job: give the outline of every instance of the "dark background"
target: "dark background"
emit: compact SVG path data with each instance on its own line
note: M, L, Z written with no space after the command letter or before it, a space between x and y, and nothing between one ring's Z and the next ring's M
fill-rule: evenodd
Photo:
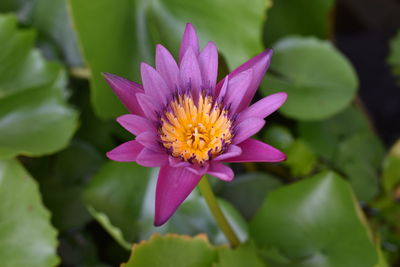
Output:
M335 21L335 39L336 45L350 60L357 71L360 82L360 89L359 94L362 102L374 125L377 132L383 140L386 146L393 144L400 135L400 85L390 71L390 66L386 63L389 52L389 42L400 28L400 0L337 0L334 13Z

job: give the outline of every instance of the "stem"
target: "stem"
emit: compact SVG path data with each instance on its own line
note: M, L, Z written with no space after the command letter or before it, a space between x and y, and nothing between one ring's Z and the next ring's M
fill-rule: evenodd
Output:
M220 228L224 233L226 237L229 241L232 247L236 247L241 243L233 230L231 226L228 222L222 211L212 190L208 180L207 176L204 176L201 180L199 184L199 188L202 194L205 199L208 206L217 223Z

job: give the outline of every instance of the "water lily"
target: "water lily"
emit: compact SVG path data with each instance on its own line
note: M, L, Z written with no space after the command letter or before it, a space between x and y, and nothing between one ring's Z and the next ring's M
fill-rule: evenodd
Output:
M266 50L243 64L217 83L218 61L218 53L215 44L210 41L200 52L198 38L192 24L187 24L180 47L178 64L167 49L160 45L156 46L156 63L154 68L145 63L141 63L141 71L142 85L108 73L104 74L105 79L131 114L122 115L117 120L124 128L136 136L134 140L123 143L106 154L112 160L126 162L134 162L147 167L160 167L156 190L155 213L154 225L159 226L166 222L196 186L206 173L229 182L235 177L232 169L222 163L245 162L278 162L285 159L285 155L274 147L252 138L265 124L264 118L279 108L287 98L286 93L278 93L268 96L249 106L270 63L272 51Z

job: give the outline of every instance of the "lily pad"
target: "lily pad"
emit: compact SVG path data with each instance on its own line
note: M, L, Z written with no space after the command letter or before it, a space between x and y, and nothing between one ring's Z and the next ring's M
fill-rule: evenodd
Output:
M280 110L285 115L293 119L310 121L311 120L320 120L328 118L336 114L349 106L356 94L358 86L358 80L355 72L349 61L327 41L322 41L314 38L294 37L287 37L274 45L274 54L270 69L265 78L262 84L262 92L266 95L283 91L288 93L288 99Z
M288 186L282 187L269 194L262 207L250 224L250 234L258 246L268 248L274 248L282 255L292 261L282 266L373 266L379 261L370 232L364 216L358 206L350 187L346 182L333 172L325 172Z

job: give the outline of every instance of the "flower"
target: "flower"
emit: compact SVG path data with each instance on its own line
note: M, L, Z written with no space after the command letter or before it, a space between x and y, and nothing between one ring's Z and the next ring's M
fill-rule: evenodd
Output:
M136 139L122 144L107 153L108 158L115 161L134 162L147 167L160 167L156 189L155 214L154 224L159 227L168 220L199 182L203 175L207 173L226 181L230 181L235 177L231 168L222 162L282 162L286 157L283 153L269 145L250 137L262 129L265 123L264 118L279 108L286 100L287 94L282 92L268 96L249 106L252 99L270 63L272 50L268 49L243 64L217 83L218 55L216 46L209 41L200 53L198 39L194 27L189 22L185 29L179 53L179 65L167 49L160 45L156 46L156 69L141 62L141 71L142 85L108 73L104 73L105 79L131 114L123 115L116 119L124 128L136 136Z

